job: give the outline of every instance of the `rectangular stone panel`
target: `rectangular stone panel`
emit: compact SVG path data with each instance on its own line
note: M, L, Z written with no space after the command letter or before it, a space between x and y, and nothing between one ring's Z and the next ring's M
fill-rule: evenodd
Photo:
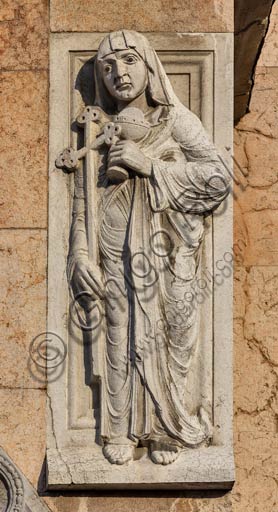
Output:
M51 44L50 95L50 162L48 331L55 333L54 347L58 350L65 346L67 350L62 372L52 373L48 386L48 484L50 488L131 488L229 488L234 480L232 447L231 320L232 316L231 261L226 266L224 257L232 251L232 229L231 198L225 201L221 212L207 218L205 222L205 234L202 255L202 276L205 281L206 292L202 296L199 350L188 378L194 391L187 399L193 412L200 403L206 408L213 424L213 440L210 446L183 451L176 462L167 466L152 464L145 446L138 448L136 459L127 465L112 465L103 457L101 445L95 441L99 434L99 400L96 383L91 381L90 362L92 346L83 344L81 333L71 322L71 303L66 274L73 191L73 177L55 168L55 160L62 149L70 145L82 147L74 121L84 106L91 104L92 59L104 34L91 33L87 34L53 34ZM232 37L227 34L147 34L147 38L156 50L176 93L185 105L198 116L219 149L232 146Z

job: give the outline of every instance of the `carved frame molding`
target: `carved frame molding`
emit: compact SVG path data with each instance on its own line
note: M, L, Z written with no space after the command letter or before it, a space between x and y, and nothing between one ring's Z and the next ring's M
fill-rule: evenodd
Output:
M43 502L36 491L21 472L16 466L4 450L0 446L0 479L6 487L8 505L4 512L51 512L47 505Z
M5 484L7 488L8 492L8 507L6 512L24 512L25 508L24 491L24 485L20 474L14 465L11 461L2 449L0 452L0 478Z

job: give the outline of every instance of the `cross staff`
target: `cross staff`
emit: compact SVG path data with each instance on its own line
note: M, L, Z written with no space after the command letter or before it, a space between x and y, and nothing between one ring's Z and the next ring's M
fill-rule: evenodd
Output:
M97 149L104 144L111 145L116 143L121 131L121 127L109 121L109 119L100 108L88 106L77 119L77 123L84 127L84 147L79 150L75 150L71 147L66 148L60 153L55 162L56 168L61 168L68 172L74 171L79 165L79 161L84 158L84 164L83 168L84 178L85 200L85 219L89 260L97 266L99 257L98 252L97 213L97 196L96 192L97 174L97 153L91 150ZM101 376L102 363L101 362L102 354L101 331L99 321L93 333L91 328L90 333L92 345L93 373L93 377L98 381ZM90 328L94 324L95 306L88 313L87 321ZM101 315L102 307L98 300L94 303Z
M91 150L96 150L104 144L111 145L116 143L121 131L121 127L113 122L107 122L108 118L100 108L88 106L77 119L77 123L84 126L84 147L79 150L75 150L71 147L65 148L57 158L55 163L56 167L61 168L69 172L74 170L78 167L80 159L85 158L84 167L84 181L86 197L86 224L89 259L96 264L98 263L97 228L97 221L96 172L97 163L96 161L97 155L91 153ZM100 133L99 125L105 122L102 133Z

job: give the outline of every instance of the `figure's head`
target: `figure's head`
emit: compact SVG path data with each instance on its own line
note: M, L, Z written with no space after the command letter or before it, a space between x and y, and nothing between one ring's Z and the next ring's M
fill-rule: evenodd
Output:
M157 104L168 105L171 103L165 87L165 73L154 50L151 47L147 40L143 35L133 31L124 30L108 34L101 42L96 57L96 103L103 108L108 104L120 102L119 101L128 103L136 98L145 92L152 104Z
M117 100L129 102L142 94L146 89L148 81L147 78L147 71L145 63L135 49L118 50L105 56L100 60L100 67L103 81L106 88L111 95Z

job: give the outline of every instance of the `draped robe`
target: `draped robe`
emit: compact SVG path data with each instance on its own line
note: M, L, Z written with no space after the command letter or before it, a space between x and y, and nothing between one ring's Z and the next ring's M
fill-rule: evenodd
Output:
M137 144L152 161L152 173L149 178L130 173L130 178L115 186L106 179L106 154L102 155L98 185L99 205L98 240L100 264L107 286L105 325L106 342L103 348L103 372L101 386L101 435L104 440L120 442L127 438L135 444L152 440L169 440L181 446L197 446L211 437L211 427L206 411L201 409L193 415L189 414L185 398L187 376L198 341L199 323L199 306L190 297L201 268L201 250L204 228L204 217L221 203L228 193L228 179L223 166L199 119L180 103L172 106L158 106L146 116L151 126L149 133ZM76 179L69 263L70 274L77 258L87 258L84 198L82 175Z

